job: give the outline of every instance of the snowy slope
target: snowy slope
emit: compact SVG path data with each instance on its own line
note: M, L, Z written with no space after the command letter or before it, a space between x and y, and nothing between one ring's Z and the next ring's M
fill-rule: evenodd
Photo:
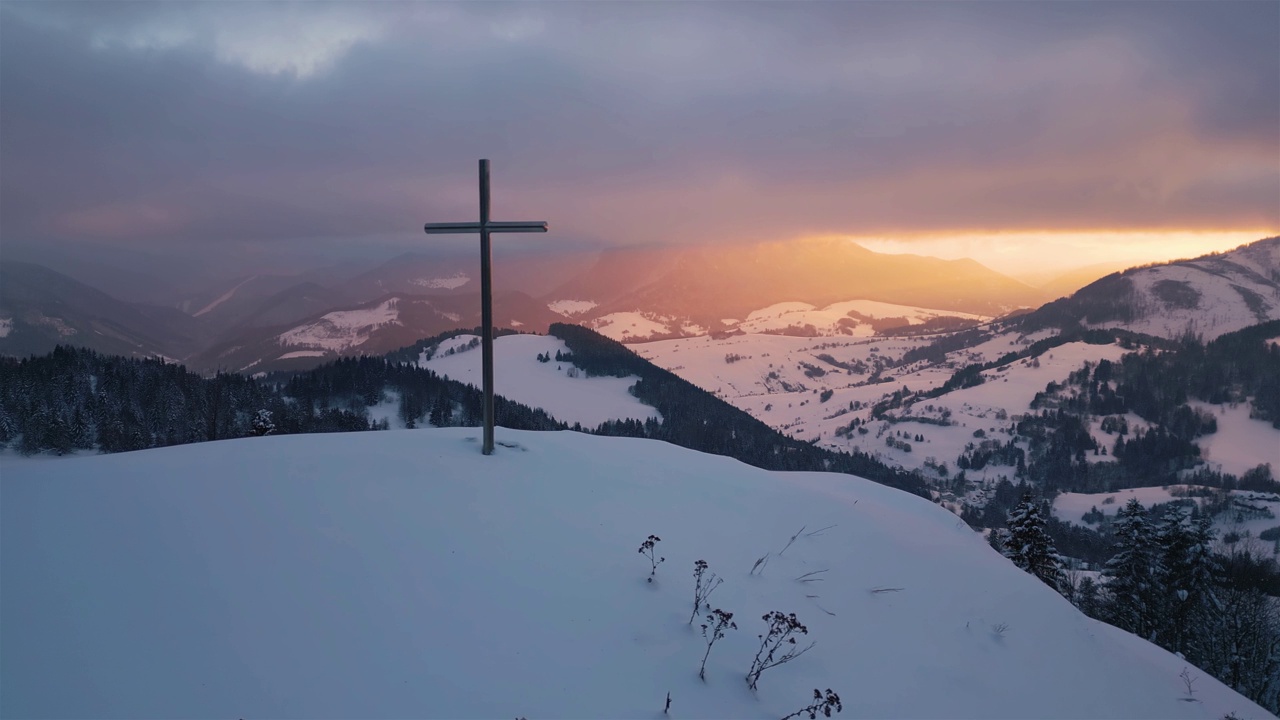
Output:
M194 317L200 317L210 312L227 301L241 288L246 284L256 279L258 276L249 276L232 287L223 294L216 298L199 310L191 315Z
M820 309L807 303L794 302L780 303L751 312L745 320L733 326L749 334L809 325L824 335L840 335L871 336L876 331L862 318L881 319L897 319L900 326L919 325L927 320L948 317L977 321L988 321L989 317L958 312L947 312L867 300L854 300L832 304Z
M750 334L725 337L698 337L634 344L629 347L644 358L675 373L785 433L836 450L866 452L893 466L929 471L945 462L953 474L957 457L970 445L986 439L1008 441L1010 425L1030 409L1031 400L1051 382L1062 383L1086 362L1117 361L1129 351L1115 344L1066 343L1044 353L982 372L985 383L921 402L902 415L948 420L948 426L927 422L871 422L871 407L902 388L918 392L939 387L964 365L990 362L1057 333L1048 329L1025 335L1014 332L998 333L980 344L948 354L945 363L899 364L905 352L933 341L936 337L802 337ZM1265 421L1249 419L1250 405L1224 406L1193 402L1193 406L1217 416L1219 431L1196 440L1209 467L1238 476L1262 463L1280 469L1280 432ZM968 480L993 480L1014 475L1012 466L989 465L966 473ZM1099 430L1100 418L1092 418L1091 431L1099 444L1111 450L1116 438ZM868 433L836 433L857 418L866 423ZM902 433L913 439L909 451L888 442ZM1148 423L1130 412L1126 421L1135 431ZM1110 456L1090 456L1089 461L1110 461ZM885 368L878 378L874 374L878 363Z
M990 317L954 311L937 310L861 299L838 302L820 307L805 302L793 301L776 303L750 311L744 319L720 318L713 326L717 333L774 333L802 335L869 337L884 329L903 328L943 319L974 323L988 321ZM708 332L708 328L683 316L636 309L627 311L615 311L589 318L585 324L601 334L621 342L651 341L660 338L700 336ZM574 301L560 301L550 305L551 309L565 315L582 312L580 304L568 304Z
M587 428L594 428L609 419L662 419L656 409L642 403L628 392L639 378L587 377L570 363L552 360L544 364L535 358L544 353L554 358L557 353L569 353L567 346L557 337L530 335L510 335L494 339L495 392L517 402L545 410L551 416L568 424L580 423ZM465 349L472 340L479 340L477 335L461 335L442 342L430 360L418 363L444 377L477 386L481 386L481 352L479 348Z
M1040 582L1013 567L946 511L915 497L848 476L773 473L653 441L500 430L497 455L480 456L474 428L256 438L58 461L6 463L0 498L0 557L6 572L0 595L0 715L7 717L241 717L658 718L669 692L672 717L778 718L807 704L814 688L832 688L844 697L844 718L1174 718L1267 717L1267 713L1199 671L1194 702L1181 700L1183 661L1144 641L1089 619ZM766 671L755 694L743 682L767 611L795 612L818 645L792 663ZM701 558L725 578L711 605L733 611L740 627L713 647L704 684L696 675L706 645L689 621L693 562ZM662 537L656 583L636 548L650 532ZM780 552L800 527L827 529ZM763 574L748 575L753 561L773 552ZM801 574L821 570L822 582L798 583Z
M362 309L330 312L312 322L295 327L278 336L278 342L283 347L300 347L339 352L361 345L379 328L399 323L398 298L389 298L375 306Z
M547 304L548 309L558 314L568 317L585 313L597 307L597 303L590 300L579 300L565 299L551 302Z
M1115 327L1173 339L1191 332L1206 340L1259 323L1280 318L1280 236L1258 241L1229 252L1153 266L1132 269L1103 278L1081 289L1070 297L1055 301L1026 316L1026 322L1039 326L1065 326L1080 323L1093 327Z
M1143 304L1143 312L1131 322L1110 321L1095 324L1101 327L1120 327L1162 337L1176 338L1188 330L1211 338L1269 320L1280 319L1280 294L1274 281L1262 282L1259 276L1242 272L1229 261L1212 262L1198 260L1182 264L1166 266L1135 272L1131 276L1135 293ZM1167 295L1176 288L1185 288L1189 291L1187 303L1192 303L1190 292L1197 295L1194 306L1186 307L1162 299L1161 290ZM1280 270L1280 261L1274 267Z
M1032 398L1050 382L1061 382L1086 361L1118 360L1126 351L1118 346L1071 343L1052 349L1034 361L1024 360L984 372L985 384L955 391L911 409L911 415L938 418L948 412L950 426L912 422L870 424L870 433L839 436L835 432L857 418L870 420L871 406L904 387L917 392L940 386L965 364L992 361L1053 333L1042 332L1027 336L1006 332L974 347L952 353L946 364L897 365L905 352L932 341L935 337L875 338L828 337L810 338L764 335L688 338L631 345L637 354L673 372L787 434L836 450L867 452L892 465L916 470L937 463L953 463L979 428L993 434L1007 430L1011 417L1027 412ZM888 446L886 434L903 432L926 438L907 451ZM1011 468L992 467L967 473L974 480L1012 475ZM877 383L872 381L877 362L886 366Z
M1210 466L1238 476L1260 464L1270 464L1276 472L1280 472L1280 429L1272 427L1270 423L1249 417L1250 409L1249 405L1212 405L1198 401L1191 401L1191 407L1214 414L1218 425L1217 432L1198 439L1197 443L1201 448L1203 457Z
M638 311L611 312L587 322L588 327L605 336L620 342L628 342L649 339L661 336L697 336L706 332L706 328L692 323L687 319L658 313Z

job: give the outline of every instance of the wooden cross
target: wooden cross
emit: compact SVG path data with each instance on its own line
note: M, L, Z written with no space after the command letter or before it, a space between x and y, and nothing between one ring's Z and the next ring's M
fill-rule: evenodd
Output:
M446 234L479 233L481 242L482 373L484 425L482 451L486 456L492 454L494 445L493 336L491 258L490 233L547 232L547 222L496 222L490 220L490 200L489 161L482 158L479 162L479 189L480 219L478 223L427 223L424 228L427 234Z

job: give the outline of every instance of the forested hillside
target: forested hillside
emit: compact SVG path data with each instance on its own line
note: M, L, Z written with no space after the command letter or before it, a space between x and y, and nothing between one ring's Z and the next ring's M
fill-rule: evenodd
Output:
M415 344L384 358L342 359L309 371L278 373L255 379L229 372L205 379L169 362L108 357L88 350L60 347L48 355L24 360L0 359L0 443L25 454L87 450L115 452L270 433L283 434L385 429L388 425L370 419L369 408L393 401L405 426L478 426L483 419L480 390L439 376L415 363L424 351L459 332L451 332ZM664 420L607 422L596 428L573 425L572 429L606 435L653 438L709 453L730 456L765 469L824 470L856 474L927 497L919 476L887 467L865 455L836 453L790 438L672 374L641 359L617 343L579 326L555 325L555 332L573 350L571 361L590 374L641 377L632 391L638 399L659 409ZM513 429L550 430L570 428L539 410L497 396L496 424Z
M368 418L367 407L380 403L389 392L398 395L405 418L428 418L436 426L477 425L482 415L481 395L477 389L441 378L427 370L378 358L343 359L310 371L258 380L227 372L206 379L168 362L105 356L89 350L60 347L48 355L20 360L0 359L0 444L10 444L24 454L96 449L107 453L264 434L337 432L378 429ZM497 398L497 422L510 428L540 430L564 428L542 411ZM265 410L269 425L257 422Z

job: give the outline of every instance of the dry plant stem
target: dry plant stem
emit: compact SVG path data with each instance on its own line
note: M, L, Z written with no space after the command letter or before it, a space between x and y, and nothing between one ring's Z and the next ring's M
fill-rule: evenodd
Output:
M792 536L786 546L778 553L780 557L804 531L806 526L802 526L802 527L797 533Z
M749 575L754 575L758 572L762 575L764 568L767 564L770 554L767 553L755 561Z

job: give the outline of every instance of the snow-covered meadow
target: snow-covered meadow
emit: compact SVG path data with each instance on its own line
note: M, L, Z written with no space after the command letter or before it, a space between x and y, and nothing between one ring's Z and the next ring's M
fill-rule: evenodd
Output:
M840 693L846 718L1176 718L1267 717L1266 712L1193 667L1194 698L1179 678L1186 662L1136 637L1084 617L1059 595L997 554L953 515L927 501L852 477L817 473L773 473L655 441L499 430L497 454L481 457L475 428L240 439L96 457L5 463L0 490L0 717L352 717L545 718L660 717L669 692L671 717L778 718L810 703L814 687ZM767 671L753 694L743 680L765 626L760 616L772 610L796 613L817 646L792 662ZM703 683L697 675L706 644L689 619L697 559L725 579L710 604L732 612L739 627L714 646ZM656 581L637 546L651 533L660 537ZM757 558L769 554L762 572L750 572Z
M628 392L639 378L588 377L569 362L556 362L556 353L570 353L563 341L553 336L525 335L509 335L494 339L495 370L495 392L507 398L545 411L553 417L569 424L581 423L583 427L593 428L610 419L662 419L656 409L642 403ZM478 336L465 334L444 341L435 349L430 360L420 360L419 365L451 379L479 387L481 383L481 352L479 347L467 349L471 342L480 340ZM538 362L538 354L551 357L549 362Z
M1032 398L1050 382L1060 382L1087 361L1118 360L1126 351L1116 345L1094 345L1077 342L1056 347L1037 358L1021 360L983 372L985 383L918 404L910 414L938 418L947 413L949 426L922 422L870 422L868 434L837 435L836 431L857 418L870 421L871 406L899 390L925 391L943 385L963 364L989 362L1051 335L1047 333L1025 336L1005 332L971 348L951 353L948 363L895 365L905 352L935 340L937 336L856 338L839 336L811 338L765 334L688 338L630 345L638 354L707 390L783 432L837 450L861 450L891 464L915 470L936 463L953 463L979 429L993 437L1008 428L1011 417L1028 411ZM907 450L887 445L885 435L900 433L925 438ZM991 467L969 474L973 480L1012 474L1010 468ZM878 382L870 382L877 361L887 366Z

